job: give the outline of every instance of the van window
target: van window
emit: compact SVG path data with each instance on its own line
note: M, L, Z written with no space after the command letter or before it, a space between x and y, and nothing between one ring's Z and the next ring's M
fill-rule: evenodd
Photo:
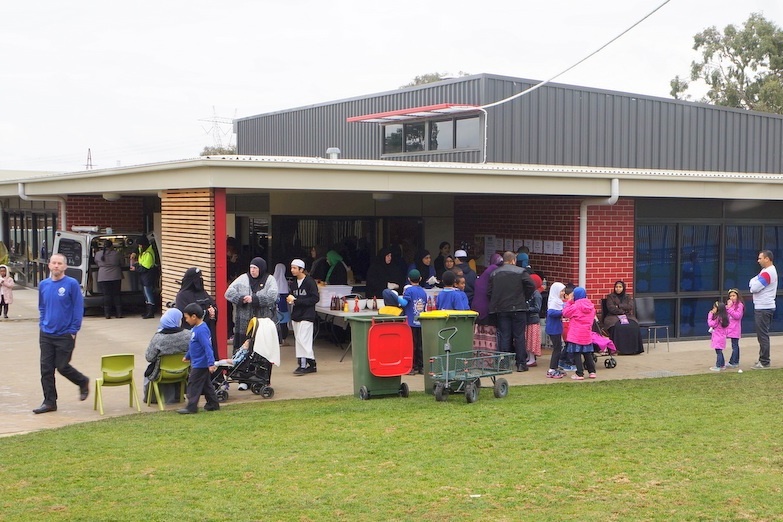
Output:
M66 257L68 266L74 266L78 267L81 266L82 260L84 254L82 250L82 244L78 241L61 237L59 242L58 253L62 254Z

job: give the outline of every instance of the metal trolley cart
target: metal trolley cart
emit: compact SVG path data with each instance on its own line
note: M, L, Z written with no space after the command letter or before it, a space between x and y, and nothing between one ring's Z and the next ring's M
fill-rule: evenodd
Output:
M467 403L473 403L478 400L482 377L487 377L491 379L493 391L496 398L504 398L508 393L508 382L502 378L496 376L513 373L515 353L495 352L480 350L474 350L452 354L450 340L456 334L457 328L453 327L443 329L438 332L438 336L445 341L444 348L446 354L430 357L430 374L434 383L434 396L437 401L445 401L450 393L464 393Z

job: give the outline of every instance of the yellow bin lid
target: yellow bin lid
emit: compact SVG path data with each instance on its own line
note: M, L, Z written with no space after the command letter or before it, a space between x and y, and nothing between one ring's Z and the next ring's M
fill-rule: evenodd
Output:
M461 310L435 310L433 311L422 312L419 316L420 319L440 319L454 317L478 317L478 312L470 310L465 311Z

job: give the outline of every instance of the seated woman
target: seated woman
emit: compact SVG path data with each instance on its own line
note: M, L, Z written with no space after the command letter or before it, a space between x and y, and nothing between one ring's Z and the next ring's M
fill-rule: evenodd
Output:
M143 384L144 402L146 402L149 382L157 379L160 372L160 359L162 355L185 353L188 349L192 332L182 328L183 313L178 308L170 308L161 316L159 328L152 337L145 353L145 358L150 364L145 372ZM160 384L161 395L167 403L178 402L179 383ZM155 404L156 400L154 393L151 402Z
M634 355L644 352L643 343L640 328L636 319L633 298L626 293L626 284L622 281L617 281L612 292L606 296L606 311L603 324L615 345L620 355Z

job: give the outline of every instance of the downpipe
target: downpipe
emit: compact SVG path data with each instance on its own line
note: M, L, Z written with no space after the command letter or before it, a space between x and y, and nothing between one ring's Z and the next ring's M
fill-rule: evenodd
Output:
M587 243L587 208L590 206L610 206L615 204L619 198L619 179L613 178L611 181L611 195L607 198L596 198L583 200L580 205L579 240L579 255L578 266L579 274L578 276L579 286L586 288Z

